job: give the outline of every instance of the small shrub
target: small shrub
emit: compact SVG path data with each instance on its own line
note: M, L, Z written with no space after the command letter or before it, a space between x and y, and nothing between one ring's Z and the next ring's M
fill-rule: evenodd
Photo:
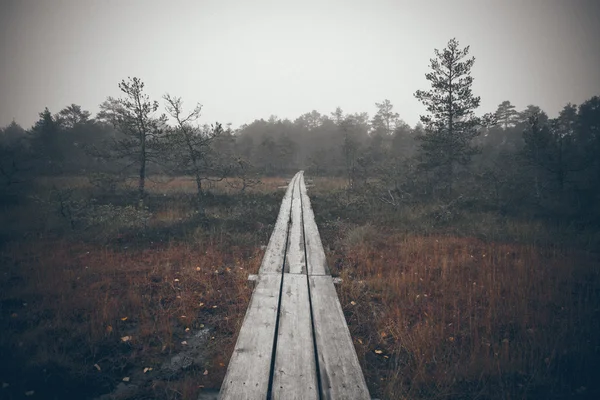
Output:
M142 208L136 208L132 206L117 206L110 204L104 204L102 205L92 205L86 209L86 212L82 214L82 218L88 228L99 228L106 233L113 233L122 229L133 229L135 228L142 229L146 228L149 220L153 215L146 207Z
M119 175L104 173L92 173L88 178L90 183L100 191L100 192L114 194L119 186L125 182L125 178L123 176Z
M362 244L375 242L379 235L379 234L376 228L370 224L360 226L353 228L351 228L347 231L342 244L345 248L350 249L357 246Z

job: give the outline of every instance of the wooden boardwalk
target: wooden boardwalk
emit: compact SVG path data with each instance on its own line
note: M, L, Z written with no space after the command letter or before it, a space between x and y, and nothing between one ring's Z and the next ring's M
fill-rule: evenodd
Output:
M291 181L282 202L278 217L261 265L256 285L235 346L220 393L220 399L291 399L370 399L365 381L332 279L329 273L324 252L306 189L302 170Z

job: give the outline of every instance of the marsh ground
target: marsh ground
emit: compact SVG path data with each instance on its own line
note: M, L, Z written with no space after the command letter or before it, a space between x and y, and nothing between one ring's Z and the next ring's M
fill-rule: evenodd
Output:
M82 176L40 180L26 202L4 203L1 215L0 341L1 398L92 399L113 391L120 384L132 390L118 393L124 399L195 399L202 390L219 387L252 291L246 276L257 272L284 193L285 178L262 178L262 184L242 192L223 181L210 185L205 198L207 220L199 221L193 209L194 182L189 179L156 177L150 181L145 211L129 207L136 193L125 185L111 192L101 191ZM597 376L600 365L600 301L599 257L580 235L538 220L513 219L467 208L456 210L451 219L441 221L435 205L390 206L368 195L368 191L346 191L343 178L315 178L309 192L332 274L344 278L338 292L371 394L384 399L534 399L597 398L600 394ZM170 369L174 359L194 358Z

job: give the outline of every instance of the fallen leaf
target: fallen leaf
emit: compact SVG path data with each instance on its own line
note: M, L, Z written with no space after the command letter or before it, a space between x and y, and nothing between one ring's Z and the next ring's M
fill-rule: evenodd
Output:
M123 342L127 342L131 340L131 336L123 336L125 337L121 337L121 339Z
M122 380L125 382L129 382L130 381L130 377L124 377Z
M204 324L200 324L199 326L201 329L204 328Z
M206 376L206 374L207 376L209 372L208 371L208 370L205 369L204 373L202 374Z
M387 337L387 333L385 332L381 332L380 336L383 338Z
M384 351L378 349L373 351L377 354L382 354L383 352Z
M181 318L186 318L186 316L184 315L182 315Z
M129 317L125 317L121 318L122 321L126 321L128 318Z
M219 307L215 305L211 307L213 308L214 309L218 308Z
M101 371L101 367L97 364L94 364L94 367L99 371Z
M219 366L223 367L226 365L223 363L219 363Z
M196 267L196 271L200 271L202 269L200 267Z
M143 369L143 373L145 374L146 372L150 371L150 368L147 367Z
M199 303L200 308L201 307L204 306L204 303L200 302L202 303Z
M181 344L183 345L187 345L187 341L182 341Z
M190 330L190 328L188 327L184 329L186 330L184 331L189 332Z
M179 282L179 279L175 278L174 280L175 282Z
M360 344L363 344L363 341L361 339L357 339Z
M106 331L107 333L111 333L113 329L112 326L108 325L110 326L107 326Z
M355 304L356 306L356 302L352 301L349 303L354 306Z

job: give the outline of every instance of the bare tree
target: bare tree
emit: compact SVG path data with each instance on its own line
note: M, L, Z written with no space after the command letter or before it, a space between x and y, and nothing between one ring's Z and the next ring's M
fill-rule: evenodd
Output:
M119 86L125 97L117 99L110 97L100 105L101 110L98 115L99 119L111 122L120 135L113 140L110 157L124 158L131 162L127 166L137 165L139 173L138 190L140 207L143 205L145 194L145 183L147 171L147 165L151 162L160 162L165 156L165 145L164 136L166 125L166 115L155 117L154 115L158 109L158 102L150 100L149 96L144 93L144 83L137 77L122 81Z
M202 105L197 104L193 110L185 115L183 111L183 103L180 97L174 97L167 94L162 97L166 102L167 113L176 121L176 127L169 133L168 137L176 167L179 172L191 175L195 178L197 190L196 196L197 210L200 217L204 219L205 213L203 205L203 180L222 180L226 176L228 169L226 164L215 153L212 142L224 132L221 124L199 127L196 123L201 114Z
M245 189L253 187L262 183L259 176L255 171L254 166L244 159L239 157L235 160L235 164L233 170L234 177L239 179L236 181L228 182L229 186L235 189L239 189L241 193L245 193Z

